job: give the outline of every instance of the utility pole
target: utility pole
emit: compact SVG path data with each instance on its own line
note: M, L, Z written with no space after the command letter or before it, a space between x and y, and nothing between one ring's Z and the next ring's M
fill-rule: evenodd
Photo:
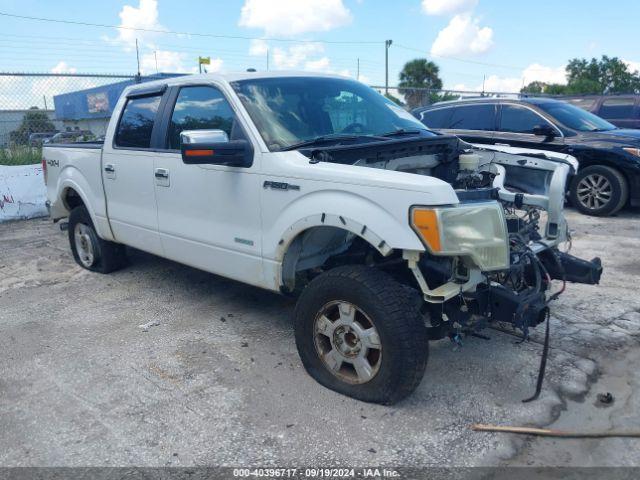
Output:
M484 97L485 95L485 85L486 75L483 75L483 80L481 96Z
M357 76L356 78L359 82L359 76L360 66L360 62L358 57L357 59Z
M387 96L388 92L388 54L389 48L392 43L392 39L391 41L390 39L385 41L385 93Z
M269 71L269 48L267 48L266 51L266 70Z
M138 45L138 40L136 37L136 43L135 41L136 46L136 50L137 66L137 82L139 83L141 75L140 68L139 50Z
M154 50L154 54L156 70L156 73L159 74L158 66L157 55L157 51Z

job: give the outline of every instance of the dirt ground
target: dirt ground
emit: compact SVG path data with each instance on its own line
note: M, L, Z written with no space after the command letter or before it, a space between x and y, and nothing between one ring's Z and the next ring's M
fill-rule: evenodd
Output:
M14 466L315 465L475 466L492 465L640 465L640 439L580 440L539 439L469 431L472 423L546 426L570 429L640 428L640 384L638 339L640 334L640 214L631 211L609 219L590 218L569 211L574 254L587 258L601 255L605 270L600 286L573 285L552 307L552 352L542 399L525 405L520 401L532 393L540 357L542 330L535 332L532 341L516 346L514 336L489 330L490 340L467 338L461 349L444 340L432 344L425 378L413 396L393 407L370 405L338 395L320 386L305 373L295 350L291 321L292 300L132 250L131 265L108 276L86 272L73 263L64 233L46 219L0 224L0 467ZM614 402L606 406L596 400L601 392L612 392Z

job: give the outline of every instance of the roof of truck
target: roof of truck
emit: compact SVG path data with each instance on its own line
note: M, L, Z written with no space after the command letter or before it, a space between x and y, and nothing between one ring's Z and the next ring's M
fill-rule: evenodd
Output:
M127 93L139 89L147 89L156 85L179 85L185 83L191 83L201 81L205 82L213 80L231 82L240 80L251 79L287 77L329 77L350 79L350 77L346 77L334 74L304 71L261 71L251 72L244 71L240 72L230 72L222 74L218 73L208 73L202 74L186 75L152 81L134 85L127 88Z

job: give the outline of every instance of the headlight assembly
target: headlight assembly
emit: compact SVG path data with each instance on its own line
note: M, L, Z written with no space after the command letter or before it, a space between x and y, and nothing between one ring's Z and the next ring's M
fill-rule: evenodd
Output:
M503 209L498 203L492 202L448 207L412 207L410 214L412 227L430 252L435 255L458 256L469 256L481 270L486 271L505 269L509 267L509 253L508 236Z

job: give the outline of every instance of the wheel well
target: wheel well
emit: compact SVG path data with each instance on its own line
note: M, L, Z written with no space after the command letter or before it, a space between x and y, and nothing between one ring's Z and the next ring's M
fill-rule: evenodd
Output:
M83 206L85 205L82 199L78 193L72 188L67 188L64 192L62 198L64 204L67 210L70 212L75 208L79 206Z
M282 267L282 282L284 291L289 292L303 288L311 279L321 272L341 265L352 264L374 264L389 257L383 257L378 250L364 239L349 231L338 227L330 226L315 226L301 232L291 241L283 258Z
M624 169L620 168L616 163L611 161L607 159L581 159L580 161L581 163L579 172L584 169L589 167L596 166L605 166L613 169L620 173L623 177L627 183L627 185L630 185L630 179L627 173Z

